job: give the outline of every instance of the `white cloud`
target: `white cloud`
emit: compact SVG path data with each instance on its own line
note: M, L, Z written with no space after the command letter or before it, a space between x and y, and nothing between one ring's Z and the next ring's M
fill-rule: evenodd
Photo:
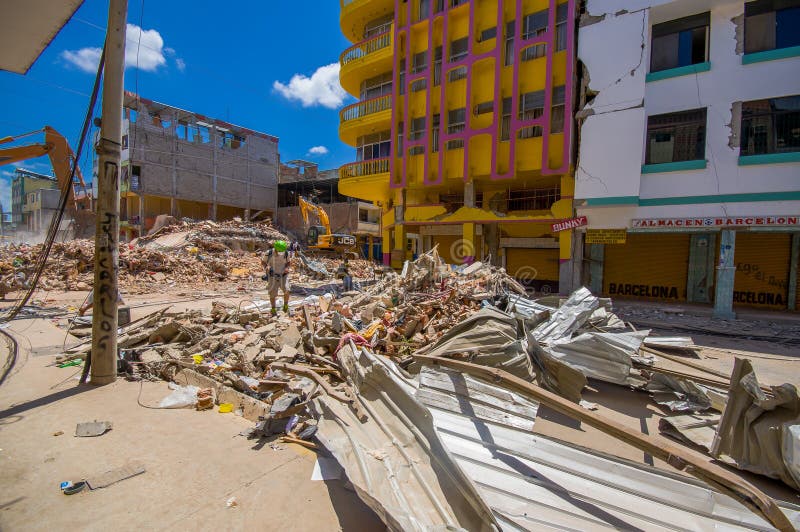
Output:
M342 105L346 95L339 82L339 62L319 67L310 77L302 74L295 74L287 85L275 80L273 87L278 93L290 100L299 100L305 108L318 105L333 109Z
M85 48L75 51L66 50L61 53L62 58L85 72L92 73L96 72L102 50L99 48Z
M164 47L164 40L156 29L144 30L133 24L128 24L126 35L125 66L137 68L146 71L155 71L166 63L165 53L175 54L174 49ZM63 59L85 72L92 73L96 72L102 50L95 47L88 47L73 51L67 49L60 54Z
M176 62L176 66L180 72L184 72L186 68L186 65L184 60L180 58L177 58L175 62Z
M323 146L315 146L311 148L310 148L308 152L309 155L325 155L329 153L329 151L327 147Z

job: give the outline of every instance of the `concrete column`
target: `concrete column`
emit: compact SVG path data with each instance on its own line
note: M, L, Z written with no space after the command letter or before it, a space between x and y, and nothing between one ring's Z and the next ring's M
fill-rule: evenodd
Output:
M374 260L374 238L371 234L368 237L368 258L370 261Z
M719 262L716 269L717 270L715 290L715 299L713 317L721 319L735 319L736 316L732 309L734 285L735 273L736 270L734 258L735 250L735 231L731 230L722 230L720 233L720 243Z
M109 4L108 25L106 37L101 129L97 149L99 165L94 267L91 360L91 385L103 385L114 382L117 376L118 282L119 207L120 203L119 179L121 156L125 44L127 0L110 0Z
M603 289L604 255L605 244L590 244L589 252L590 256L589 269L589 289L593 294L598 295L602 293Z
M144 236L145 232L145 198L144 194L140 194L139 197L139 211L138 209L139 223L138 225L139 229L139 236Z
M406 233L405 228L402 223L396 223L393 229L393 248L391 251L391 265L393 268L400 269L406 259Z
M792 235L788 289L788 310L794 311L798 309L796 297L797 295L798 273L798 269L800 268L800 233L793 233Z
M212 220L217 221L217 210L218 194L217 189L218 185L217 170L217 160L216 162L217 145L213 129L209 126L209 135L212 146L212 195L211 216Z
M572 266L571 262L572 254L572 239L573 230L565 230L558 233L559 245L559 294L566 295L571 293L572 271Z
M467 181L464 185L464 207L471 208L475 208L475 189L473 181Z
M462 244L459 249L455 250L456 254L461 255L457 257L453 257L453 260L461 259L462 263L470 264L475 261L477 251L476 248L476 231L475 224L471 222L462 224Z
M491 259L491 264L495 266L501 266L501 261L499 244L500 236L499 225L495 223L491 224L485 224L483 227L483 235L484 241Z

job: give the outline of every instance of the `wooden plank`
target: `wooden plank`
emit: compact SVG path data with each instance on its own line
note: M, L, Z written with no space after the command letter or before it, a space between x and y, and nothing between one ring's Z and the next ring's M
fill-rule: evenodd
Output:
M456 360L426 356L417 356L417 360L423 363L439 365L483 377L491 382L499 383L529 395L557 411L572 418L588 424L662 460L679 470L685 471L706 483L713 488L731 497L761 516L778 529L782 531L795 531L794 527L786 516L772 499L753 485L719 466L707 462L691 454L687 450L674 445L663 437L643 434L596 413L585 409L553 393L502 370Z

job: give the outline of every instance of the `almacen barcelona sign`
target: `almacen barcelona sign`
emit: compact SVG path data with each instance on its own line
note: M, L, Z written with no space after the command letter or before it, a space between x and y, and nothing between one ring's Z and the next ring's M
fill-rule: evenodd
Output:
M632 228L660 228L664 227L673 228L699 228L722 227L763 226L800 226L800 216L794 215L771 215L767 216L714 217L680 218L632 219Z

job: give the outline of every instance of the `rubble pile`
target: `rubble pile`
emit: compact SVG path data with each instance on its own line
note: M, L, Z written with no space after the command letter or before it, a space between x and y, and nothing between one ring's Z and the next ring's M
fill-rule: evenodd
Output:
M764 465L731 444L733 436L744 434L757 445L775 445L771 472L792 486L800 471L793 436L800 433L796 390L760 387L753 377L742 378L743 385L712 375L691 380L686 372L659 368L658 357L677 359L665 350L692 348L691 339L679 337L653 338L648 331L632 330L612 312L611 300L598 298L582 287L566 299L529 300L523 287L501 269L480 263L455 267L443 263L435 249L359 291L309 296L289 303L292 312L273 317L266 301L213 302L211 313L158 311L122 328L118 341L123 365L132 379L164 379L172 382L173 393L162 401L162 407L192 406L196 409L238 413L256 424L247 434L254 438L276 438L313 448L323 445L345 469L358 494L394 529L431 518L430 527L461 522L477 529L518 512L536 516L535 496L528 507L514 497L485 504L483 487L486 482L490 499L503 491L469 468L499 459L494 451L480 459L469 454L496 447L495 437L519 456L514 463L532 458L526 452L539 438L529 439L540 400L627 442L683 465L700 479L712 479L711 486L734 498L731 508L747 526L761 527L766 520L784 529L787 519L800 524L800 511L781 509L750 485L732 483L720 467L693 458L678 448L603 419L580 395L589 377L653 394L655 402L682 413L726 411L726 400L741 410L761 408L772 397L784 397L787 407L762 426L735 426L722 416L728 434L704 435L704 441L715 440L711 455L730 455L739 467L763 473ZM544 442L556 454L600 473L599 459L586 451ZM585 480L582 476L558 510L548 517L555 526L564 527L578 509L568 501L578 495ZM60 364L88 356L88 341L59 357ZM686 433L686 415L671 417L673 433ZM715 517L690 505L677 511L714 521ZM464 492L464 474L473 478L479 492ZM598 477L598 491L607 489L605 474ZM443 510L435 518L426 509L436 505ZM753 400L734 399L734 392L753 396ZM748 515L745 506L758 509L760 517ZM398 503L409 498L419 498L419 505ZM615 467L637 469L620 459ZM705 416L703 428L715 430ZM697 495L704 500L712 496L711 491ZM651 482L678 482L664 477Z
M182 222L164 226L153 234L120 246L119 263L119 281L124 293L142 293L151 292L159 287L201 286L215 288L227 283L245 281L258 284L263 273L262 257L275 241L288 238L267 223L244 222L235 220L224 222ZM54 243L48 260L48 264L39 281L39 286L45 290L81 291L90 289L93 283L94 240L77 239L72 241ZM0 247L0 284L4 293L25 288L31 277L37 259L44 245L11 245ZM354 259L349 266L351 275L357 279L374 277L372 262ZM303 283L310 278L309 271L298 259L289 279L291 283ZM340 261L324 258L319 260L328 270L322 278L332 280Z

